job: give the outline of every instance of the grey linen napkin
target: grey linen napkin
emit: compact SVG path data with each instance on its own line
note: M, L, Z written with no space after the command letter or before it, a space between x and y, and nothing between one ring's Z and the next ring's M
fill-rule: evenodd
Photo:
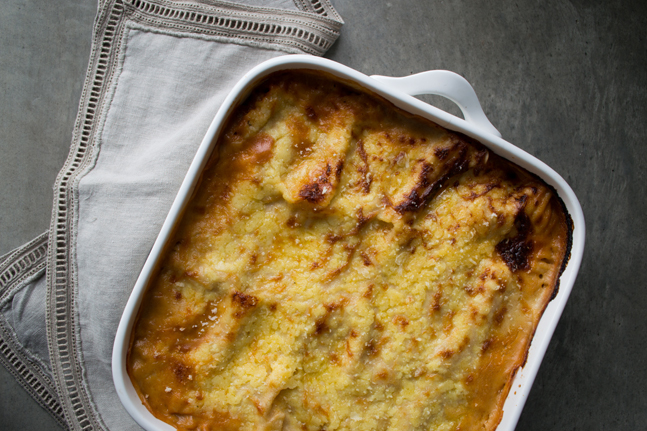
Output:
M338 37L342 21L328 0L243 0L236 3L212 0L176 2L164 0L100 0L94 29L92 51L68 160L57 177L50 231L0 258L0 360L25 388L64 427L76 430L130 430L139 428L122 407L113 386L110 361L114 336L125 303L204 133L229 90L245 72L266 59L290 53L322 55Z

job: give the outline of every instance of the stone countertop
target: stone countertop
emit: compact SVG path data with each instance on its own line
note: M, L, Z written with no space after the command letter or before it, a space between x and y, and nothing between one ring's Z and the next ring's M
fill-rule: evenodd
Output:
M385 2L366 0L331 0L346 23L327 57L369 74L400 76L432 69L448 69L463 75L475 88L486 114L506 139L544 161L564 177L580 199L587 222L587 245L580 273L519 422L517 430L628 430L647 429L647 316L647 290L640 272L647 261L647 176L647 49L647 3L639 1L541 2L526 0L494 2L405 0ZM0 256L48 229L52 199L52 184L66 157L88 59L96 0L13 0L0 9ZM37 405L4 368L0 367L0 428L4 430L54 430L60 427ZM430 97L423 99L455 114L459 110L440 98Z

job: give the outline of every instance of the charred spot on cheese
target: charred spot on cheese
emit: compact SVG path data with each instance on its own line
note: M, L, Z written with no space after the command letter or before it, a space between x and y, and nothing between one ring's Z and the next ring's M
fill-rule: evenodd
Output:
M473 167L487 159L487 152L483 150L480 146L475 148L468 146L468 144L462 140L457 140L450 148L439 148L434 151L439 160L445 163L439 163L435 166L426 161L420 161L422 167L419 172L417 181L409 192L405 196L402 202L395 205L395 210L401 213L408 212L417 211L441 189L449 179L457 175L466 171L469 167Z
M518 234L511 238L506 238L497 244L496 249L499 254L513 273L521 270L527 270L530 265L529 258L532 252L532 242L528 239L531 229L531 225L527 215L522 209L517 215L515 221L515 226Z
M310 106L308 106L305 108L306 114L311 120L316 120L317 118L317 116L315 110Z
M409 324L409 320L404 316L400 315L398 315L394 317L394 322L404 330Z
M360 138L357 142L357 152L360 158L361 162L357 169L360 174L361 174L361 178L359 183L364 194L368 194L370 192L372 181L372 177L370 174L370 169L368 160L368 156L364 147L364 143Z
M326 322L326 317L323 317L318 319L315 323L315 332L314 330L315 335L319 335L330 330Z
M521 366L539 318L554 290L568 253L570 234L568 217L553 190L534 176L502 159L472 139L401 111L385 100L317 72L293 71L270 74L230 116L160 267L159 275L151 280L135 324L126 368L144 404L155 416L180 430L199 429L254 431L262 429L344 430L463 429L495 430L514 371Z
M450 152L449 148L445 147L439 147L434 150L434 152L436 156L440 161L445 160L448 156Z
M481 350L482 352L486 352L490 347L492 344L493 340L490 338L489 338L485 340L481 346Z
M304 185L299 192L299 196L303 199L313 204L318 204L325 200L328 194L330 194L334 189L333 181L338 180L343 166L343 161L337 161L334 173L331 163L326 163L325 168L321 171L316 173L311 180L311 182Z
M332 190L332 187L328 181L326 176L319 176L313 183L307 184L303 187L299 193L300 197L311 203L319 203L324 200L326 194Z
M445 359L449 359L453 357L455 353L453 350L449 349L445 349L440 352L440 356Z
M494 321L498 326L502 323L507 312L507 307L504 306L495 312L494 317Z
M439 290L433 294L433 297L431 305L431 312L433 313L439 311L441 307L441 302L442 294Z
M190 374L190 368L183 364L184 363L176 362L171 365L173 373L180 382L185 382Z
M232 298L232 303L237 306L239 310L236 312L236 316L241 316L249 310L257 306L259 300L255 297L238 291L234 291Z
M372 264L371 260L366 252L363 251L359 253L365 266L371 266Z

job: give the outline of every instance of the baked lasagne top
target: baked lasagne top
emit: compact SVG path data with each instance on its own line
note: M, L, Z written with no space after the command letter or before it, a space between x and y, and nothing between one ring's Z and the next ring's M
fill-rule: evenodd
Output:
M555 193L536 177L506 161L473 140L402 112L386 101L319 73L297 71L276 73L261 83L231 116L163 260L145 296L133 333L127 369L143 403L155 416L181 430L493 430L501 419L503 404L516 370L523 364L535 328L554 291L569 248L569 218Z

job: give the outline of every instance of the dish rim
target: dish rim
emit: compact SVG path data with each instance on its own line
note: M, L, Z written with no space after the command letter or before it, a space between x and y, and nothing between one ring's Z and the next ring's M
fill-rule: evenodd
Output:
M258 82L271 73L283 70L308 69L326 72L376 94L384 98L406 112L426 118L450 130L463 133L477 140L497 154L533 173L555 189L572 220L572 239L570 257L558 281L559 291L546 307L533 336L525 364L517 370L503 407L503 415L496 431L510 431L514 430L550 341L573 287L582 261L585 239L585 222L580 204L573 190L559 174L540 160L501 138L465 120L452 115L403 92L396 87L331 60L307 55L286 55L267 60L249 71L239 80L225 99L210 125L201 143L129 297L120 320L113 345L112 360L113 381L118 395L124 407L137 423L148 431L173 431L174 427L158 419L143 405L127 373L126 364L132 328L137 316L145 291L158 263L163 256L165 245L171 238L175 224L180 220L183 210L190 200L201 175L229 114L249 93Z

